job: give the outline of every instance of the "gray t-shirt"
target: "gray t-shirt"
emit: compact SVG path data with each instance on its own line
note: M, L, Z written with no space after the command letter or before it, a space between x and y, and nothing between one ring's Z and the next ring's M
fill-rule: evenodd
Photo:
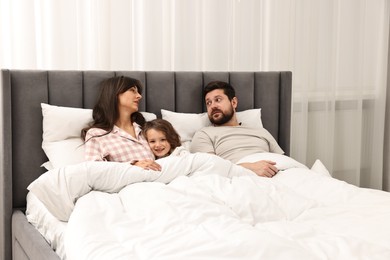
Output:
M217 127L211 126L209 127L205 127L195 133L191 143L190 152L203 152L216 154L222 158L232 161L234 163L238 162L241 158L251 154L263 152L271 152L280 154L284 154L284 152L280 147L272 135L264 128L260 128L256 129L243 126L219 126Z

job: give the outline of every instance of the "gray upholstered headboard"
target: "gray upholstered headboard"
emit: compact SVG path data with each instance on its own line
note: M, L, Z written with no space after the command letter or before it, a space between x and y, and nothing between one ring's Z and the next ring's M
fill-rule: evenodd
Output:
M42 117L40 103L46 103L62 106L92 108L99 92L99 82L106 78L116 75L125 75L139 79L144 85L144 92L140 110L152 112L160 116L160 109L165 109L173 111L198 113L205 111L202 96L202 86L213 80L222 80L230 82L236 89L239 100L238 111L253 108L262 108L262 119L264 127L268 129L288 155L290 150L291 96L292 72L181 72L107 71L42 71L20 70L2 70L2 81L1 96L3 104L3 124L2 157L0 189L1 193L0 211L3 215L1 222L1 240L6 241L10 234L12 208L24 207L27 191L25 187L45 171L40 165L48 159L41 148L42 136Z

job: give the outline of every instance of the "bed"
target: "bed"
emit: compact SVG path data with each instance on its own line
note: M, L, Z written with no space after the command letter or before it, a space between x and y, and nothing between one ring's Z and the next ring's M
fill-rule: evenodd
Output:
M390 259L390 196L387 192L360 188L332 178L320 161L310 168L289 157L290 141L292 72L177 72L137 71L54 71L2 70L2 110L3 118L0 210L2 214L0 230L2 259L250 259ZM60 141L80 141L74 136L65 136L80 129L74 126L88 119L99 90L99 81L115 75L125 75L139 79L145 87L140 108L146 117L162 117L174 124L185 143L189 142L194 131L205 124L204 104L202 97L202 86L213 80L229 81L237 90L241 120L251 123L257 121L271 133L284 151L285 155L262 153L243 158L243 163L267 158L276 161L280 171L274 178L268 179L255 176L241 167L211 155L185 153L178 157L171 156L160 160L164 171L157 173L122 164L82 162L78 153L67 153L67 146L58 146L59 139L49 140L50 134L64 133ZM43 231L37 223L31 223L32 201L41 203L50 216L62 238L58 241Z

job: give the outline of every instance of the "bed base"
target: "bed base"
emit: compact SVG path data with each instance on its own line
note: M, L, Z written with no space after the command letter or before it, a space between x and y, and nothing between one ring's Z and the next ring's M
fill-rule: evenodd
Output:
M12 251L13 259L27 259L56 260L60 260L60 257L55 253L47 242L44 238L27 220L26 216L22 210L14 210L12 217Z

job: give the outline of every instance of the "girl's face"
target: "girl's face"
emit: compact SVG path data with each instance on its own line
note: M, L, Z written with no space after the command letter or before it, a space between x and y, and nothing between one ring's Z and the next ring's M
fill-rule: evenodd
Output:
M156 129L151 129L146 132L146 138L152 151L156 157L157 158L161 158L165 156L167 156L171 149L171 145L170 144L166 138L165 134L161 131L155 130Z
M136 87L132 87L126 91L125 92L118 95L118 104L120 108L126 108L124 109L131 111L129 112L134 112L138 111L138 109L139 103L142 97L141 93L140 95Z

